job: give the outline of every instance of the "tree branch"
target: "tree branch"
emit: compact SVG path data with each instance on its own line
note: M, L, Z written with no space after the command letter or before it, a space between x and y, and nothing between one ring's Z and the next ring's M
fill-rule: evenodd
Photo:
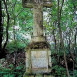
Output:
M7 15L7 21L6 32L6 40L4 44L3 49L4 50L7 44L8 40L8 35L9 23L10 16L9 15L7 7L7 4L5 0L3 0L5 7Z

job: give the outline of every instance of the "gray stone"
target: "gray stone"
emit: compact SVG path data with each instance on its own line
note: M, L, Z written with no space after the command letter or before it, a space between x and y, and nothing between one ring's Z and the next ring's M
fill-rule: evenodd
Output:
M44 77L53 77L55 76L49 75L44 75Z
M39 74L38 74L34 77L43 77L43 75Z
M23 7L32 8L33 6L33 4L38 4L39 3L43 4L44 7L51 7L52 5L51 0L22 0L23 6Z
M31 55L32 67L32 71L35 72L42 73L43 72L47 72L48 70L48 58L47 51L31 51Z
M33 49L31 52L31 50L26 52L26 72L29 73L35 73L33 74L38 73L46 73L52 71L50 70L52 69L47 67L50 66L51 67L51 57L49 60L49 56L50 56L48 52L50 51L46 49Z

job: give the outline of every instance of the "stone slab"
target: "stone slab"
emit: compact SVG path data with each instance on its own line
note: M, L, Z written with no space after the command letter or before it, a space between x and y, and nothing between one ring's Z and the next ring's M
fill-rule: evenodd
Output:
M38 74L34 77L43 77L43 75L39 74Z
M55 76L49 75L44 75L44 77L53 77Z
M32 71L37 72L35 71L42 73L43 72L47 72L48 70L48 58L47 51L31 51L31 55L32 67Z
M34 77L34 75L25 75L22 77Z
M55 77L55 76L42 74L30 75L26 75L26 74L22 77Z

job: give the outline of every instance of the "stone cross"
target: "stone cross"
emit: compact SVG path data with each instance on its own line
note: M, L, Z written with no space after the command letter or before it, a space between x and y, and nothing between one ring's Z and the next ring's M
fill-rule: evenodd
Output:
M49 67L51 67L51 55L50 57L51 53L50 50L49 45L45 39L44 35L43 34L43 7L49 7L49 9L52 5L50 0L22 0L23 2L23 7L28 8L33 8L33 16L34 22L33 31L33 35L31 43L27 46L26 51L26 72L31 73L44 73L49 72ZM24 76L25 77L25 73Z
M45 39L43 35L43 7L51 7L52 5L50 0L23 0L23 6L27 8L33 8L33 17L34 21L33 32L33 36L32 41L36 41L37 42L41 41L45 41Z

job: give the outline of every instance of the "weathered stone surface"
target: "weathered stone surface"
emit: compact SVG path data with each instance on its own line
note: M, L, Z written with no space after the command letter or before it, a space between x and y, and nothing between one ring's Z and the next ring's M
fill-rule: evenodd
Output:
M44 7L51 7L52 5L51 0L22 0L23 6L23 7L28 8L32 8L33 6L33 4L38 4L39 3L43 4Z
M26 53L26 72L29 73L35 73L33 74L38 73L44 73L51 72L51 52L47 43L45 42L41 42L35 43L37 42L34 43L29 45ZM49 68L50 68L50 69L49 70Z
M31 8L32 6L33 10L33 17L34 21L33 32L33 37L35 38L32 38L32 42L39 42L46 41L44 36L43 35L43 6L46 7L44 6L49 7L51 7L51 0L22 0L23 4L23 6Z
M52 76L50 73L50 75L40 74L32 75L26 74L22 77L54 77L56 76Z
M32 75L24 74L23 77L34 77L34 75Z
M53 77L55 76L49 75L44 75L44 77Z
M33 8L33 17L34 21L33 32L33 37L30 44L28 45L26 55L26 72L29 73L34 73L32 74L39 73L48 73L49 71L49 66L51 66L51 62L50 55L49 50L50 52L49 48L49 44L47 43L43 33L43 7L51 7L51 1L49 0L23 0L23 5L26 7L32 8L31 7Z
M34 21L33 32L33 36L38 36L36 37L40 36L43 36L43 8L41 4L36 4L38 5L33 5L33 15Z
M48 72L48 58L47 51L31 51L31 55L32 67L32 71L35 72L40 73L44 72Z
M33 36L31 40L33 42L45 42L46 40L47 39L43 36Z
M28 45L26 49L46 49L50 48L50 45L45 41L41 41L43 42L32 42ZM51 54L50 50L49 53L50 54Z
M48 51L48 55L49 59L48 57L49 61L49 67L51 68L52 67L51 56L51 51Z
M38 74L34 77L43 77L43 75L42 74Z

